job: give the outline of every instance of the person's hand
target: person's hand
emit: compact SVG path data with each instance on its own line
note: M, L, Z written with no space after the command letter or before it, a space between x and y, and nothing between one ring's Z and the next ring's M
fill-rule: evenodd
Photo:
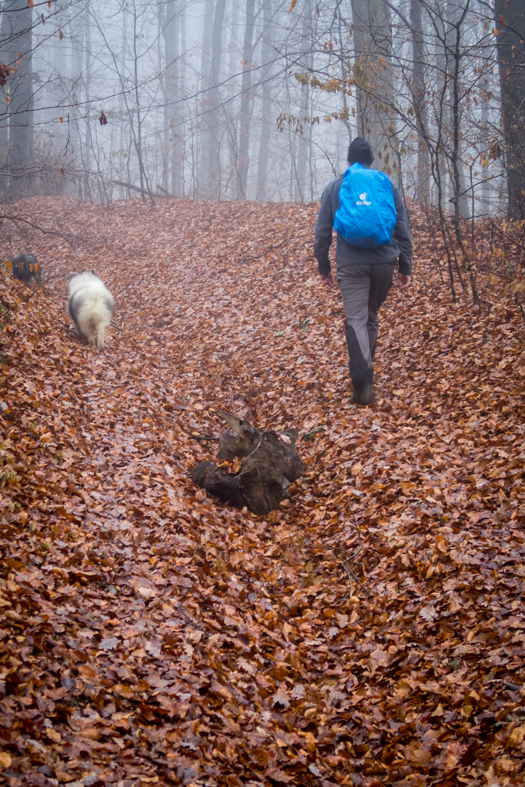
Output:
M330 287L334 286L334 283L332 273L330 273L326 275L321 275L321 279L324 284L328 287Z
M398 278L399 286L400 290L404 290L411 286L411 276L406 274L400 273L398 274Z

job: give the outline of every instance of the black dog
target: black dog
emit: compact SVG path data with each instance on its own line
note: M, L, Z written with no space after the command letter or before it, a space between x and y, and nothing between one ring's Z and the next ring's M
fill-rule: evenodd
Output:
M11 261L13 276L19 280L24 282L28 282L34 280L37 284L41 284L41 274L40 267L35 257L30 254L24 254Z

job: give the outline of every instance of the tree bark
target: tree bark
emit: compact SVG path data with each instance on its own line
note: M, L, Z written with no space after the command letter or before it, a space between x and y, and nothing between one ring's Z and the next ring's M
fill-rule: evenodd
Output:
M309 155L311 151L311 137L312 127L309 121L309 84L306 80L301 86L300 111L300 122L302 126L297 145L297 159L294 195L295 202L304 202L306 198L306 173ZM308 50L301 64L301 71L310 74L313 58L311 46L305 42L312 42L312 17L311 0L307 0L303 9L302 28L302 39Z
M239 153L237 167L237 199L247 199L247 186L249 163L250 124L251 120L253 99L251 92L253 61L253 38L255 19L254 14L255 0L246 0L246 15L243 48L243 70L241 92L241 109L239 143Z
M525 218L525 11L523 0L496 0L495 7L498 30L497 42L500 76L503 124L506 147L506 161L509 207L510 215L521 219Z
M178 5L176 0L169 0L164 7L166 12L163 21L162 33L164 41L166 65L165 69L164 86L165 108L164 112L165 122L165 146L167 153L166 176L169 172L170 177L165 177L164 186L170 188L172 194L178 197L182 195L182 150L181 137L183 125L181 105L180 54L179 49L180 29Z
M204 114L203 119L202 150L199 184L199 190L204 198L215 200L220 197L220 148L221 132L219 112L220 101L219 92L219 85L222 55L222 37L226 0L216 0L213 18L213 24L211 46L210 74L208 82L208 87L203 104Z
M8 147L9 137L9 127L8 106L4 101L0 101L0 167L4 170L7 166ZM9 15L3 8L1 13L0 36L0 40L2 43L0 50L0 62L4 65L9 66L12 56L9 45L9 34L10 28ZM9 88L9 80L7 86L3 89L7 92ZM6 189L9 184L4 181L4 186Z
M450 36L450 50L452 65L450 77L452 145L451 157L452 169L452 199L454 207L454 218L456 233L458 240L462 246L460 219L467 218L469 209L466 188L462 152L461 125L463 110L462 100L460 96L464 62L465 48L463 42L464 32L463 27L468 8L468 1L463 9L449 0L447 7L448 23L451 27Z
M91 167L92 145L92 135L90 119L90 101L91 79L91 30L88 3L86 2L83 14L83 29L85 60L84 88L85 98L85 113L86 121L84 142L82 146L82 155L84 163L84 197L92 200L91 187Z
M10 81L11 95L9 106L9 169L16 177L11 180L10 189L15 196L20 196L28 191L30 186L30 174L33 163L33 97L32 74L32 10L26 0L7 0L2 11L7 14L8 46L10 60L7 64L17 68L17 72ZM28 177L19 177L24 173Z
M425 67L424 40L421 9L421 0L411 0L410 9L410 20L412 28L413 54L412 89L418 136L417 180L416 195L417 199L427 204L430 198L430 169L429 150L426 137L428 133L428 112L425 91Z
M433 120L435 128L436 140L435 167L435 178L438 195L439 209L442 215L441 224L445 220L444 215L451 208L447 200L447 193L449 178L449 160L448 139L450 134L449 123L449 115L447 108L448 75L447 34L445 23L445 12L443 0L437 0L433 18L435 30L434 57L434 68L436 75L436 83L435 92L437 100L434 101Z
M235 198L238 178L237 170L239 154L238 139L239 135L237 106L238 102L239 83L238 74L239 70L241 49L239 45L239 28L240 7L238 2L232 2L228 22L229 35L228 50L227 81L223 92L225 100L224 105L226 138L228 147L226 177L223 191L231 198Z
M374 166L392 175L397 175L397 164L393 153L395 142L395 121L387 106L391 103L393 92L391 61L392 50L391 25L388 7L384 0L352 0L355 54L355 72L357 88L358 127L360 135L366 137L370 143L375 157ZM383 68L379 66L380 60L384 64Z
M264 12L263 31L261 51L262 70L261 74L262 86L262 96L261 105L262 115L257 174L257 184L256 199L263 201L267 199L267 182L270 138L272 125L271 118L272 106L270 80L272 67L271 60L272 51L271 40L272 6L272 0L265 0L263 12Z

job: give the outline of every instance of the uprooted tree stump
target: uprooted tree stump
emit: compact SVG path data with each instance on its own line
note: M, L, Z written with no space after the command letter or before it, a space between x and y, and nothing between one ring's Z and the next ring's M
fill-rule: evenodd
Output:
M230 428L220 436L217 458L231 461L237 457L242 459L241 468L235 475L229 473L212 461L201 461L190 473L192 478L209 493L214 495L224 502L230 503L241 508L245 506L256 515L263 515L278 507L282 500L286 498L290 484L303 474L305 466L301 460L295 447L298 431L294 429L287 430L281 434L271 431L262 432L248 422L225 411L219 412Z

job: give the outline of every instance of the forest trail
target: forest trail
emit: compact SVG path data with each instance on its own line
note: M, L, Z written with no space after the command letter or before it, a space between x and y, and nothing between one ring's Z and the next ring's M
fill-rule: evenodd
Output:
M339 294L320 285L311 251L317 205L164 201L155 208L128 201L108 209L54 198L20 202L19 214L48 229L73 234L77 240L31 231L25 239L3 226L3 255L32 251L40 259L47 284L33 295L21 283L2 279L2 301L8 307L1 381L0 784L102 787L111 784L256 785L498 785L523 784L525 670L523 581L525 548L523 321L513 298L489 277L482 289L482 314L473 311L466 297L454 305L431 260L438 254L421 217L415 214L416 286L403 296L394 290L382 311L376 369L377 404L369 408L352 407ZM280 510L260 519L210 500L188 477L197 461L214 458L222 408L250 418L258 426L312 433L297 446L309 469ZM117 305L104 354L80 344L65 314L68 273L92 268L112 291Z

